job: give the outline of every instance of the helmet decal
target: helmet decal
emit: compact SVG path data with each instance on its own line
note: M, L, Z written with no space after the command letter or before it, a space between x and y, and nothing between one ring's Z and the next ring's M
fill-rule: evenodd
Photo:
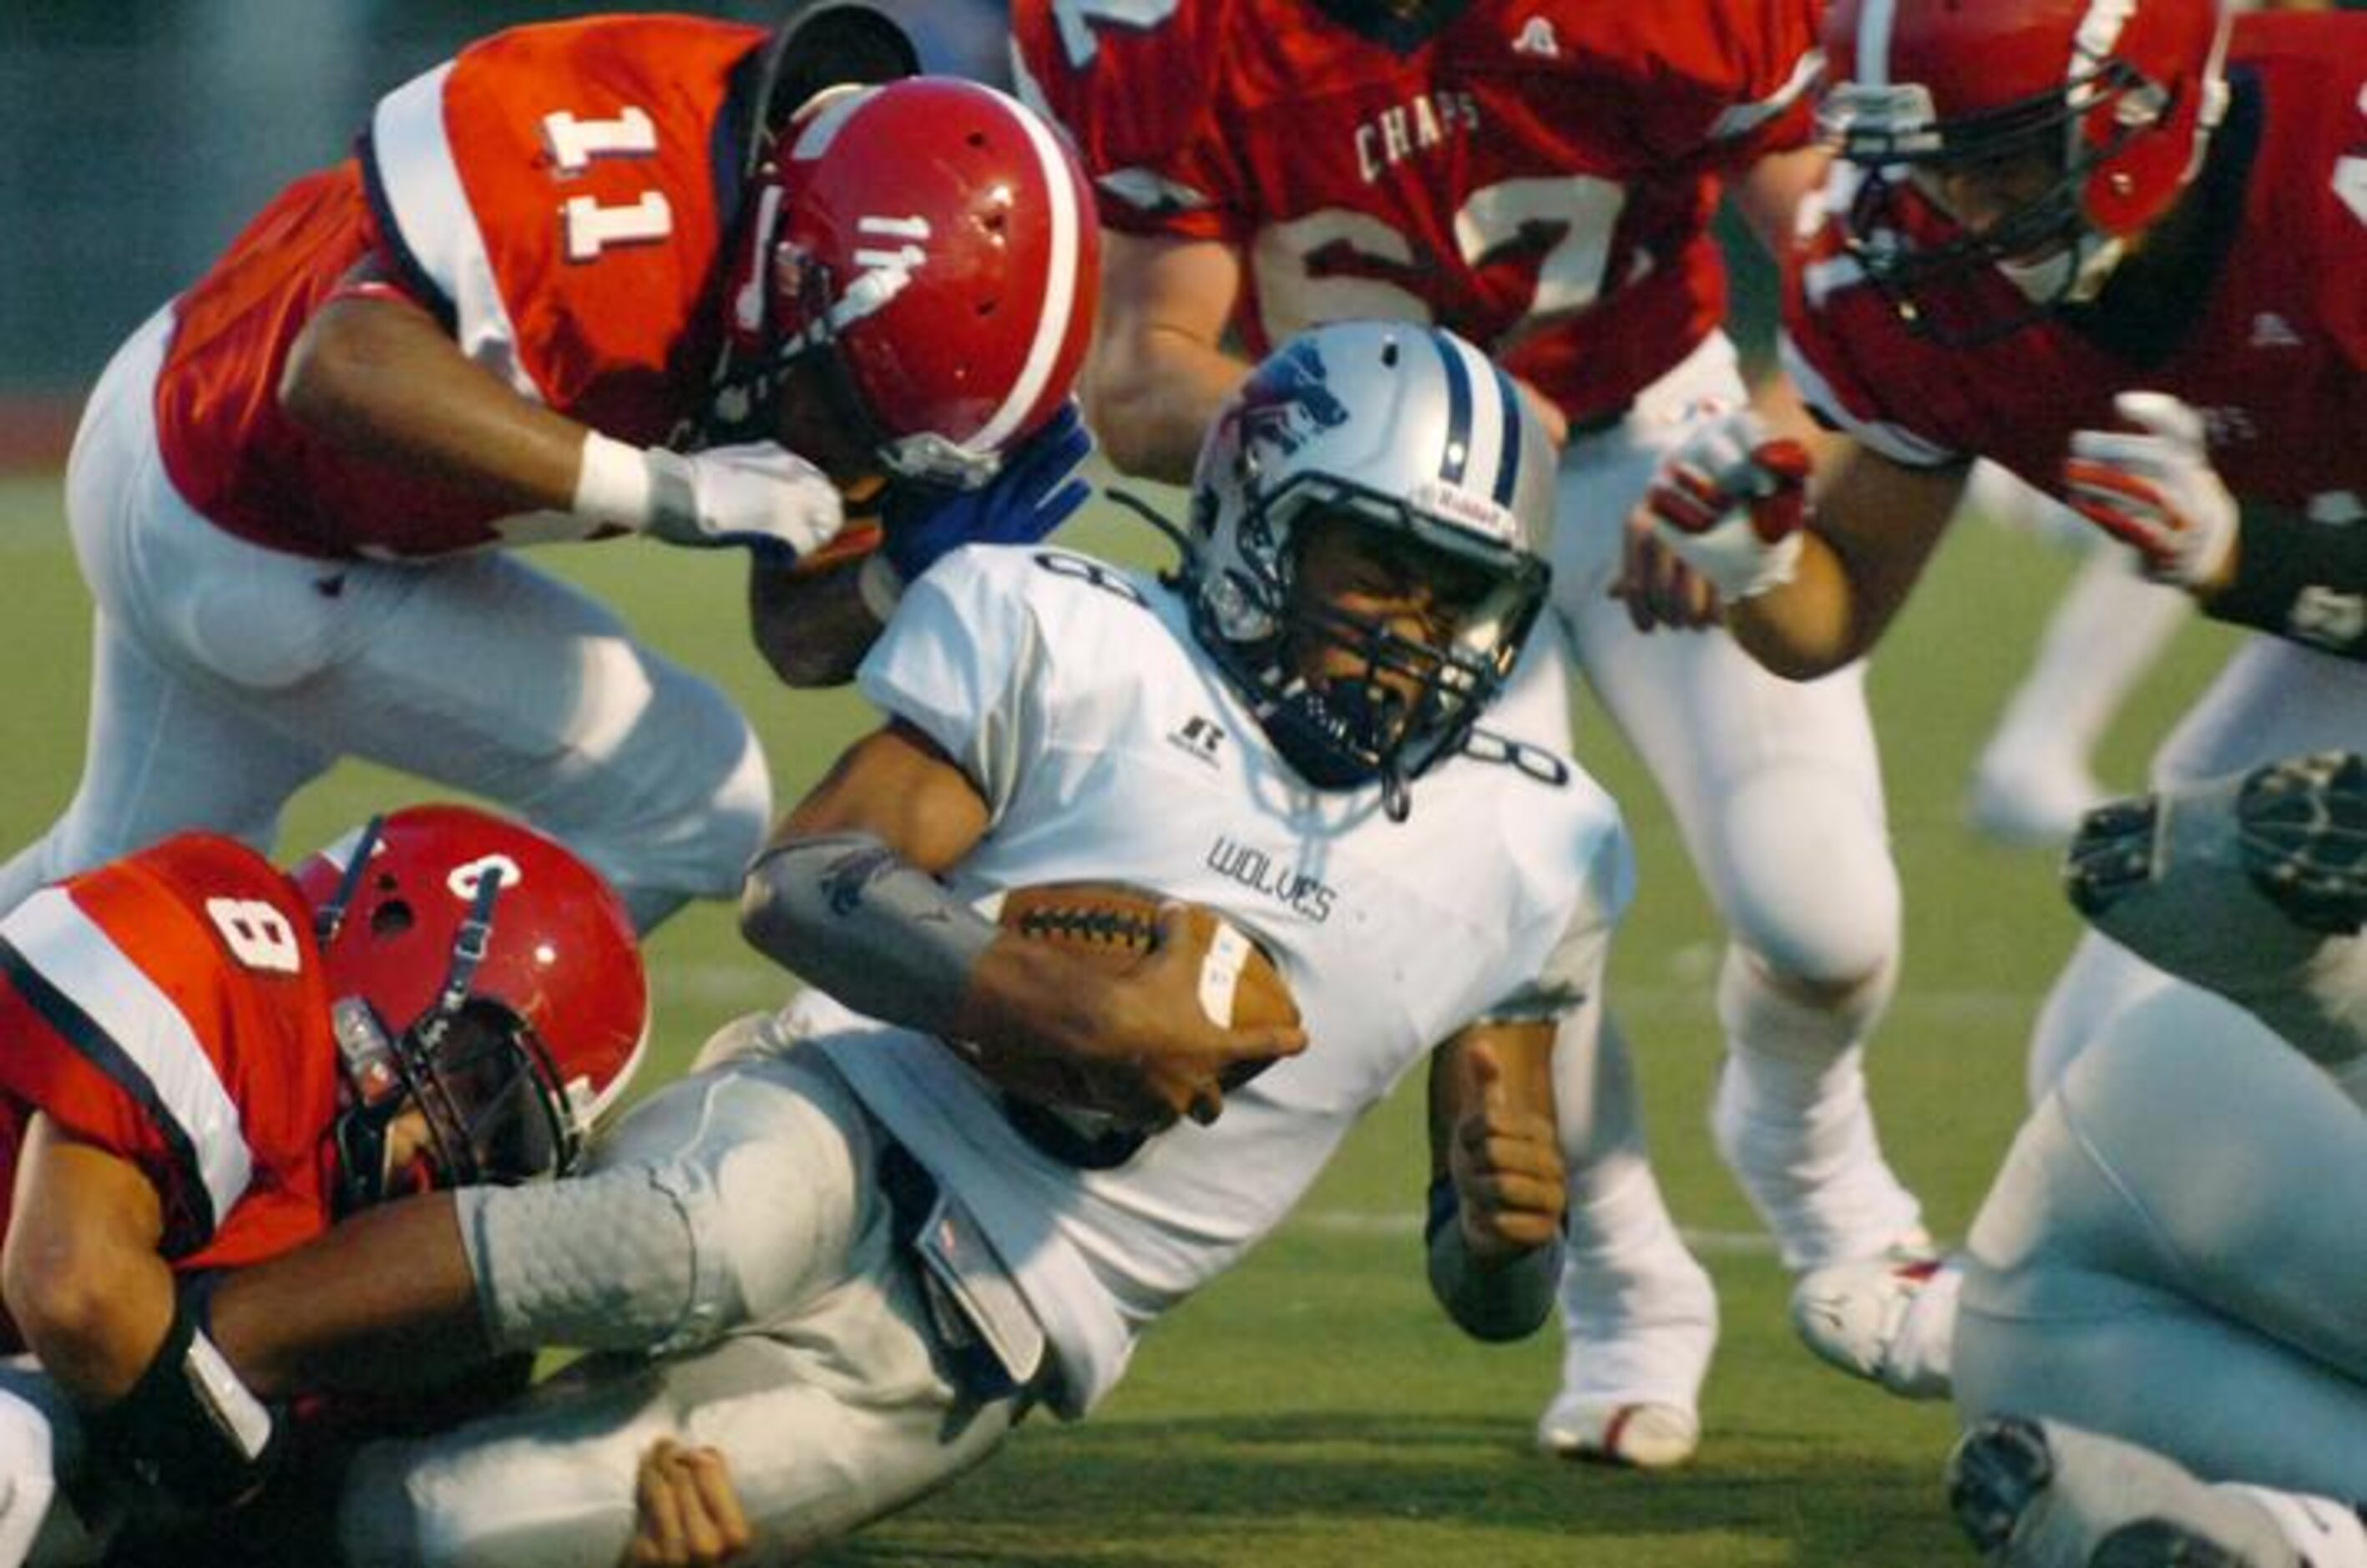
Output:
M1345 409L1325 386L1325 371L1319 347L1312 339L1299 338L1284 347L1250 381L1243 392L1239 414L1244 443L1272 447L1285 455L1295 452L1318 432L1341 426L1348 416Z

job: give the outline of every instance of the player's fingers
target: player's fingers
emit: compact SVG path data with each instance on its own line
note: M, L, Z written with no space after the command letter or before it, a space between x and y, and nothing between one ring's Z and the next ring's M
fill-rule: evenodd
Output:
M2132 517L2116 507L2089 502L2075 494L2067 500L2073 511L2111 536L2151 560L2161 554L2163 541L2157 528Z
M670 1471L676 1446L669 1439L660 1439L644 1453L636 1471L636 1531L622 1561L635 1568L661 1568L680 1562L685 1532L682 1501L673 1485Z
M2114 465L2075 459L2066 461L2064 472L2067 489L2076 490L2100 500L2116 498L2154 510L2161 509L2160 485L2147 476L2133 473Z
M694 1561L702 1563L725 1562L747 1550L753 1543L753 1533L730 1477L729 1468L720 1451L709 1446L689 1450L682 1459L683 1471L698 1508L689 1535L696 1553Z

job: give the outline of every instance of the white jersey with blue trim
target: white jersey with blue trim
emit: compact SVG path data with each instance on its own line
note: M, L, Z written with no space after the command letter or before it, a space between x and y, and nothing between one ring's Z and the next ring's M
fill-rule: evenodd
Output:
M1061 881L1124 881L1215 909L1263 944L1290 984L1311 1044L1232 1094L1214 1125L1178 1124L1112 1168L1081 1169L1044 1152L1014 1130L986 1084L935 1039L872 1023L810 992L794 1011L872 1111L975 1214L1045 1327L1062 1372L1055 1408L1080 1415L1114 1385L1142 1327L1230 1265L1289 1211L1355 1120L1440 1042L1479 1017L1553 1017L1598 985L1611 929L1632 891L1631 852L1614 803L1567 757L1483 727L1469 748L1412 780L1410 819L1389 821L1376 787L1319 793L1302 783L1268 746L1251 714L1190 634L1185 604L1150 578L1056 549L972 547L952 555L916 582L858 677L866 696L930 735L979 785L991 810L989 832L950 879L964 894Z

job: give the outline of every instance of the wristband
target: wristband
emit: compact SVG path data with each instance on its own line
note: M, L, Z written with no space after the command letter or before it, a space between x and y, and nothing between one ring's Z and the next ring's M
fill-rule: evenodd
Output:
M649 451L592 430L586 432L582 449L578 477L571 510L581 516L639 531L647 528L653 518L656 483Z
M176 1296L175 1312L161 1346L134 1385L121 1399L87 1417L94 1450L142 1484L156 1489L178 1503L210 1508L233 1504L260 1485L278 1456L281 1429L272 1412L246 1387L198 1324L203 1303L196 1293L185 1290Z
M1539 1328L1552 1311L1565 1250L1559 1239L1494 1264L1480 1264L1470 1256L1459 1221L1460 1200L1450 1177L1441 1176L1431 1184L1425 1233L1428 1278L1435 1297L1460 1328L1482 1342L1498 1343L1523 1338Z

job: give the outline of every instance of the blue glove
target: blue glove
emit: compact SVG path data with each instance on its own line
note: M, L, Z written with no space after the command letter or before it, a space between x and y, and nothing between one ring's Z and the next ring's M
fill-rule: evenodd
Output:
M1090 483L1076 472L1093 446L1073 400L1052 419L1005 457L994 479L978 490L963 491L910 483L892 483L883 505L880 554L903 583L910 583L943 554L968 543L1029 544L1040 540L1082 507L1093 492Z

